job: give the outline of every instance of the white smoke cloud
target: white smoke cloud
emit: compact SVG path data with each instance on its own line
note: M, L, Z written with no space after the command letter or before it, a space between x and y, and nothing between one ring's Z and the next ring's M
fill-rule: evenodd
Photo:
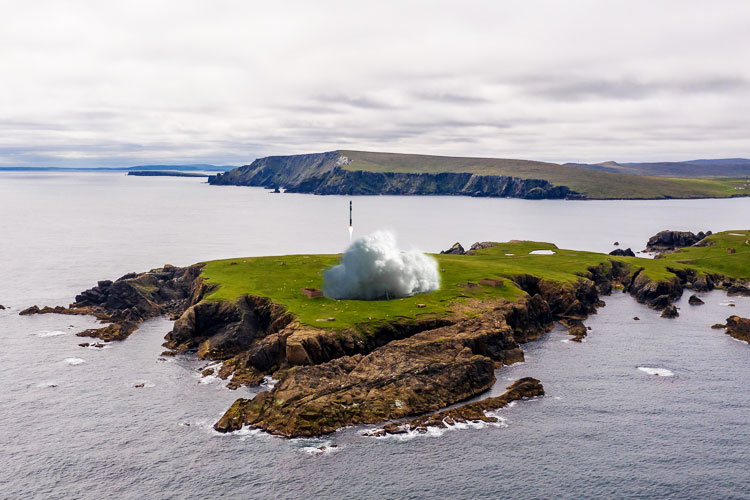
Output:
M340 264L332 267L324 272L324 292L326 296L338 299L376 300L380 299L405 297L439 288L439 277L437 261L418 251L398 251L394 233L379 231L353 241L343 255Z

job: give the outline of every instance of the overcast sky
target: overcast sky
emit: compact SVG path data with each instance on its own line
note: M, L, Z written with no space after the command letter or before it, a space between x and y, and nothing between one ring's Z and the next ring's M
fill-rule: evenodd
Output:
M750 3L746 1L508 1L460 2L312 1L294 2L206 1L0 1L0 165L119 165L198 162L244 164L259 156L347 149L565 161L639 161L750 156Z

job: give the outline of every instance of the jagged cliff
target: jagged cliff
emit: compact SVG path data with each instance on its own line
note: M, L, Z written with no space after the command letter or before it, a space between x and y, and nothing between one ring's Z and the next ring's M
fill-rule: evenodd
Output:
M545 180L496 175L478 175L470 173L456 173L450 172L434 173L380 172L346 169L349 159L337 151L323 153L286 156L274 156L257 159L251 164L209 177L209 183L215 185L239 185L272 188L285 188L287 192L309 193L324 195L334 194L341 195L460 195L484 197L507 197L531 199L560 199L580 196L566 186L555 186Z
M440 313L371 317L339 327L317 327L300 321L299 309L257 291L213 298L210 294L223 288L210 277L211 262L183 268L168 266L139 274L131 273L115 281L104 281L77 296L71 307L31 307L19 313L91 314L109 325L79 333L108 341L123 340L146 318L167 314L176 320L164 343L174 353L192 351L200 358L215 361L205 371L229 380L229 388L260 383L268 375L278 379L276 386L249 399L238 399L214 427L224 433L249 425L287 437L321 435L352 424L377 423L434 412L438 413L397 425L385 425L383 432L417 429L448 418L459 421L500 406L517 397L543 394L539 381L527 380L503 397L470 404L447 413L440 410L482 393L495 383L495 368L524 360L521 344L534 340L552 327L554 320L567 327L574 340L580 340L588 333L583 321L604 304L599 297L620 288L651 308L677 313L672 304L687 288L701 293L718 287L732 294L750 295L745 247L750 246L746 233L724 233L711 236L701 245L654 260L588 254L556 249L555 256L521 258L505 252L504 245L515 245L516 252L539 246L533 242L477 243L464 255L445 255L443 265L459 270L462 262L486 262L495 251L497 272L505 261L511 271L500 275L517 294L470 296L477 283L454 283L455 293ZM710 267L690 267L676 258L711 255ZM727 322L728 333L746 336L747 325L731 318ZM226 264L234 275L246 272L236 261ZM559 259L556 273L548 273L549 259ZM277 273L278 286L283 287L285 277ZM283 263L284 274L294 267ZM558 274L566 265L570 273ZM314 266L311 260L299 267ZM360 312L367 305L355 305Z

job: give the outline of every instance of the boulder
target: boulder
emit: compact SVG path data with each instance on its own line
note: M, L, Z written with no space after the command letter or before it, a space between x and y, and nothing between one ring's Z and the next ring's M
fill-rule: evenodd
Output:
M736 339L750 343L750 319L734 315L727 318L726 325L726 333Z
M694 245L713 233L711 231L695 233L690 232L665 230L658 233L649 239L645 251L658 253L672 251L676 249Z
M461 243L456 242L453 246L446 250L440 252L441 254L454 255L463 255L466 253L464 249L460 244Z
M700 299L697 295L694 294L689 297L688 301L690 305L703 305L704 301Z
M138 325L135 323L125 322L123 323L113 323L104 327L96 329L88 329L78 333L76 335L80 337L87 337L98 338L107 342L124 340L137 329Z
M471 245L470 250L473 251L479 250L487 248L494 246L494 243L490 242L475 242L475 243Z
M633 252L631 248L628 248L624 250L622 249L616 249L609 253L609 255L615 256L630 257L635 257L635 253Z
M27 308L23 310L18 314L20 315L31 315L40 313L40 309L37 305L33 305L33 306Z
M671 304L664 308L662 312L661 317L666 318L674 318L679 316L677 309L674 305Z
M4 305L0 304L0 310L5 310L6 308Z
M573 336L572 341L581 343L587 335L588 329L580 320L560 320L562 325L567 328L569 335Z
M704 292L713 290L715 286L714 282L711 276L704 274L702 274L697 276L693 282L692 288L700 292Z

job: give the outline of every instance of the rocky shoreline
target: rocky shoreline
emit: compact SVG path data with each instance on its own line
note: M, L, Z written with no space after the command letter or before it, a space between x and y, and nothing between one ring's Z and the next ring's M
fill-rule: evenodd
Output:
M169 353L195 352L199 359L222 361L221 368L206 371L229 380L228 388L259 384L268 375L278 380L275 386L249 399L239 398L213 427L220 432L231 432L248 425L285 437L322 435L353 424L377 424L437 412L411 421L386 425L383 432L392 433L400 429L416 430L446 419L482 419L480 408L501 407L502 401L475 403L444 412L440 410L481 394L495 384L495 369L524 360L521 344L534 340L552 328L555 320L566 327L574 340L580 341L587 335L586 318L604 304L600 298L618 289L668 316L685 289L703 292L721 287L731 294L750 295L748 284L714 274L698 273L690 269L671 269L672 278L655 281L635 265L611 258L597 266L590 267L573 283L561 283L526 274L506 276L526 294L513 302L500 298L455 304L448 315L374 322L357 328L325 329L303 325L285 308L264 297L245 295L233 301L203 299L212 288L201 277L202 264L180 268L169 265L140 274L130 273L113 282L105 281L79 295L70 307L30 307L19 314L90 314L108 325L77 334L107 341L124 340L146 319L166 315L176 321L164 340ZM517 392L525 397L544 393L540 382L526 380ZM471 248L486 248L487 242Z

